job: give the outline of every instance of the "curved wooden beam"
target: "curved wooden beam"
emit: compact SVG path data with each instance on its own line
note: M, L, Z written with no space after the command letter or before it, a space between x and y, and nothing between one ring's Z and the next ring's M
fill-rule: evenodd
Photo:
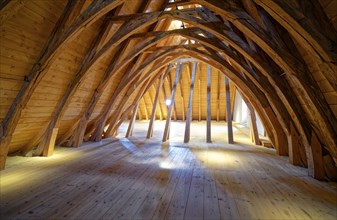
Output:
M335 162L337 162L337 120L324 98L322 94L314 91L320 91L316 82L312 79L311 74L305 64L298 58L287 51L287 48L285 48L273 41L263 29L240 7L233 7L233 5L228 2L222 2L215 0L191 0L191 1L202 5L227 19L231 22L241 31L264 50L268 55L274 59L276 63L284 69L288 81L292 83L294 89L296 89L298 94L302 94L304 100L308 106L306 113L311 115L316 124L314 126L316 131L319 132L321 139L334 157ZM242 48L234 48L236 49L245 56L247 55L241 52L248 52L246 51L242 51ZM221 32L226 32L226 27L224 27ZM248 55L246 59L251 59ZM225 25L219 25L220 28Z
M209 63L212 58L211 56L208 56L208 59L201 57L206 55L200 51L191 50L191 51L185 53L185 54L190 56L192 55L197 58L204 62ZM254 92L249 92L251 93L249 97L256 97L253 99L261 101L261 98L264 97L264 94L260 92L259 91L254 85L252 82L250 83L253 88L255 88ZM227 67L230 68L234 72L238 74L234 75L231 75L230 78L234 80L233 81L237 83L239 79L234 79L239 77L235 76L238 75L242 75L238 73L236 71L236 70L231 67ZM173 61L173 60L178 58L179 56L183 56L181 52L179 52L177 56L170 57L169 60ZM242 87L243 86L248 88L244 90L246 94L249 87L241 82L241 85L238 87ZM264 103L262 106L268 107L268 102L265 98L263 102ZM224 71L222 64L217 63L217 68L219 68L223 70ZM269 136L272 137L277 136L277 134L270 134L269 132ZM266 114L262 114L260 110L259 112L262 116L261 117L265 116L266 118ZM261 104L259 104L259 107L255 106L253 107L261 109L259 108L261 108ZM272 128L273 132L277 132L278 130L277 129L273 129ZM280 145L274 142L275 147ZM167 64L161 64L162 66L159 65L158 68L163 66ZM273 127L274 125L270 123L271 125L267 127ZM282 139L286 138L284 134ZM227 68L225 69L228 73L229 72ZM187 48L185 49L189 50L192 48ZM210 65L214 66L214 62ZM282 129L281 130L279 128L280 133ZM257 98L260 97L260 99Z
M150 41L154 44L157 40L159 41L161 36L164 38L173 34L177 34L202 43L215 50L224 52L225 54L229 56L230 60L248 72L247 76L257 77L256 82L261 80L260 85L256 84L261 88L271 83L274 88L275 88L276 92L270 90L265 93L273 97L274 103L278 104L279 103L277 95L281 98L293 120L300 131L301 135L306 146L309 146L308 137L310 140L310 134L311 134L309 122L303 116L302 109L298 101L294 95L288 94L291 89L285 80L278 75L268 63L266 60L265 62L259 53L251 52L250 58L254 60L254 63L258 63L257 70L253 71L245 62L241 60L238 55L221 43L217 37L213 35L207 38L199 35L195 32L206 32L197 28L186 28L188 29L175 30L171 32L158 32L148 33L145 35L155 37ZM135 48L134 53L138 53L142 50L146 48L144 45L149 46L147 40L143 45ZM290 123L284 124L283 122L283 127L288 128ZM276 115L283 115L283 109L280 113ZM268 80L263 80L264 76L265 75ZM291 120L289 116L287 116L287 121ZM211 34L207 32L208 37ZM263 75L258 71L260 69Z
M314 52L326 62L331 62L337 64L337 34L327 18L318 1L314 0L308 1L295 0L291 1L283 0L254 0L257 4L263 8L277 21L288 30L288 32L300 42L305 42L305 47L309 49L309 51Z
M262 73L257 74L250 68L236 55L230 50L222 45L219 41L215 36L211 39L206 38L199 35L193 32L200 32L199 28L192 28L190 29L175 30L170 32L160 32L148 33L147 36L151 36L154 38L149 41L145 41L144 43L140 43L130 54L132 55L133 53L137 54L152 45L165 38L174 34L180 35L206 44L208 46L218 51L222 51L228 55L231 61L242 67L245 71L247 76L254 80L261 89L263 87L268 89L272 87L268 81L271 81L277 87L280 81L275 82L276 80L266 72L273 73L272 68L268 66L267 62L259 62L263 70L267 76L268 80L261 74ZM290 99L293 96L284 97L282 90L278 89L277 93L272 90L265 90L266 94L273 97L273 101L276 105L281 104L276 94L281 94L281 99L286 105L291 107L287 107L287 111L281 109L285 107L279 107L275 109L280 109L276 115L284 115L285 112L293 112L292 117L296 120L295 124L298 126L303 126L304 121L298 121L296 115L300 115L294 110L292 110L292 106L295 102L294 98ZM281 127L287 128L290 120L291 120L289 116L287 116L287 123L283 123ZM255 55L253 59L258 59L259 55ZM302 131L308 129L302 128L298 129ZM307 133L302 132L303 135ZM286 86L282 86L283 89ZM253 77L257 77L256 79ZM304 138L305 140L308 138ZM307 141L304 142L308 143ZM262 60L262 58L259 59ZM305 145L308 146L308 144Z

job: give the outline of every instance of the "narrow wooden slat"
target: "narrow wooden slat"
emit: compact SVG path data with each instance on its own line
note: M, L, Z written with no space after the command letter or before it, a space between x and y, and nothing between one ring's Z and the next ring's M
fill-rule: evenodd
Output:
M211 143L211 66L209 65L207 65L207 108L206 119L207 123L206 138L207 143Z
M175 94L176 92L176 88L179 81L180 76L182 68L182 64L180 63L177 64L177 65L175 78L172 90L171 101L171 103L168 112L165 127L162 141L164 142L168 140L169 138L170 127L172 111L173 110Z
M193 98L194 84L196 72L197 66L198 63L196 62L193 63L192 71L192 75L190 88L190 92L188 105L188 109L186 118L185 131L184 139L184 143L188 143L190 139L190 125L192 118L192 104Z
M233 136L232 122L231 109L230 95L229 80L226 76L225 78L225 82L226 94L226 116L227 120L228 136L228 142L229 144L233 144L234 143Z
M159 93L163 83L163 78L165 74L162 74L158 80L158 86L157 84L156 94L154 99L152 111L150 120L147 134L147 138L151 138L153 133L153 124L155 117L156 110L158 101ZM166 69L169 70L169 68Z

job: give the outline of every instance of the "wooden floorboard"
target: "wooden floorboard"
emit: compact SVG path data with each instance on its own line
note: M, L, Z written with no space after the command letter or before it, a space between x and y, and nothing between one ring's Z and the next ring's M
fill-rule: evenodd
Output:
M206 143L206 123L191 122L191 139L189 144L183 144L184 124L180 122L172 122L170 141L161 143L164 122L155 121L153 139L146 139L148 122L142 121L135 124L134 136L127 139L123 137L126 131L127 123L120 127L118 139L106 139L99 143L86 143L79 148L69 148L57 147L53 156L48 158L36 157L9 157L6 170L0 172L0 214L1 219L337 219L337 183L321 182L307 176L307 169L293 166L287 162L288 158L277 156L273 149L250 145L248 137L234 129L234 145L226 145L226 134L224 123L212 122L212 136L212 143Z

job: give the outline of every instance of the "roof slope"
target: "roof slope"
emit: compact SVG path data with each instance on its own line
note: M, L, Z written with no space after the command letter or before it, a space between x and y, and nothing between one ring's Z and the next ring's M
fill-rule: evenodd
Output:
M295 134L299 136L300 148L305 158L302 165L308 165L312 175L323 169L323 158L327 155L337 162L337 56L336 11L331 9L336 5L336 1L266 0L219 1L215 0L127 0L32 1L28 0L3 1L0 5L1 13L0 89L1 149L2 169L7 153L20 153L25 155L33 150L34 155L46 154L50 142L56 137L56 143L71 146L79 146L83 139L97 141L114 133L139 102L141 111L140 118L151 112L156 84L161 75L165 73L164 88L160 93L161 101L170 94L176 63L182 58L191 58L200 62L197 73L200 82L205 84L205 70L207 65L212 65L212 110L212 118L225 118L224 105L219 100L224 91L224 74L248 100L259 114L270 138L280 155L292 154L292 144L288 144L288 137ZM176 108L176 117L183 119L186 112L192 63L184 64ZM159 118L166 118L165 107L162 102ZM200 110L194 118L206 118L206 111ZM195 103L204 103L199 97Z

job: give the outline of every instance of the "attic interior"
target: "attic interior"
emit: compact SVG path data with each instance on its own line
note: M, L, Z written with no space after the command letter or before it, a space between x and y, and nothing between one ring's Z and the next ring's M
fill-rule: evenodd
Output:
M1 119L0 178L0 189L1 218L8 219L258 219L336 219L337 213L337 20L336 0L147 0L35 0L2 0L0 4L0 115Z

